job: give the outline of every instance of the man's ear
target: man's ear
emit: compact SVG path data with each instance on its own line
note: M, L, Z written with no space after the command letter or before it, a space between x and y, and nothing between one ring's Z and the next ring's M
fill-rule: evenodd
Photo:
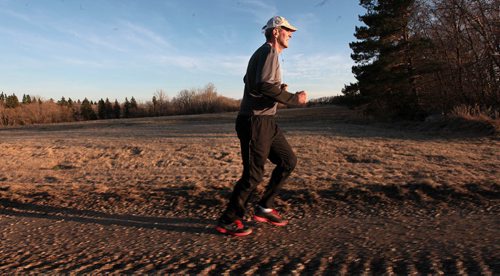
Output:
M277 38L279 34L279 30L280 29L277 28L273 29L273 35L276 39Z

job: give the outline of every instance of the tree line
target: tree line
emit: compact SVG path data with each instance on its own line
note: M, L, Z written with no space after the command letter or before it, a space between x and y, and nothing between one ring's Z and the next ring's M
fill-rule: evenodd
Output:
M63 97L57 101L51 99L47 100L24 94L21 101L15 94L0 93L0 126L25 125L41 123L52 123L91 120L160 116L191 114L226 112L238 110L240 101L219 95L214 85L210 83L204 87L196 89L185 89L179 92L177 96L170 99L163 90L157 90L151 100L139 104L133 96L128 100L128 96L122 104L116 99L112 102L108 98L93 101L86 98L82 101Z
M360 5L366 9L366 14L359 16L364 25L356 27L355 32L356 41L349 44L353 52L351 56L355 63L352 69L357 81L343 87L341 99L353 105L363 105L370 114L400 118L419 119L434 114L448 114L458 110L477 110L497 119L500 105L500 0L360 0Z

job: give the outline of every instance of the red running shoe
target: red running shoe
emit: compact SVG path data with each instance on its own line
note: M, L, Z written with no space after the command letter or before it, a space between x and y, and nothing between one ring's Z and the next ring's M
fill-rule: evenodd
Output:
M216 230L221 233L239 237L244 236L246 236L252 233L252 229L249 228L245 226L244 225L241 221L242 220L236 220L230 223L225 223L221 219L216 227Z
M283 226L287 225L288 221L283 219L278 212L274 209L273 208L271 212L264 212L263 208L259 206L257 206L256 210L255 208L254 220L258 222L265 222L270 223L276 226Z

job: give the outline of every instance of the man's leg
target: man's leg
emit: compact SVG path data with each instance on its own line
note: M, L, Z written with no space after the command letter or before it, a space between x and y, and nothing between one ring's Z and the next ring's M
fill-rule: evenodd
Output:
M241 218L245 215L247 202L249 197L256 187L263 179L265 163L269 154L272 138L271 126L266 120L259 117L255 117L251 119L243 117L238 117L236 127L237 132L240 140L241 152L243 163L243 174L235 186L226 210L223 215L222 219L226 221L233 221Z
M269 155L270 161L276 165L276 166L272 173L270 180L262 197L258 204L264 208L274 208L274 199L286 180L294 169L297 163L297 158L282 132L277 126L277 133L272 143Z

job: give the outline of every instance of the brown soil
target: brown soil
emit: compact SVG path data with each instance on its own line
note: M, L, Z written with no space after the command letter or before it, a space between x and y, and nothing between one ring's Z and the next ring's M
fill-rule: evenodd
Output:
M162 273L185 274L302 274L306 275L357 274L479 274L492 275L500 273L500 225L499 142L497 138L436 132L363 123L354 118L350 111L336 107L279 110L279 123L297 153L300 163L278 199L279 208L291 221L284 229L250 222L255 232L249 237L235 238L218 234L213 227L241 171L238 141L234 133L234 113L104 121L34 126L0 130L0 273ZM266 169L267 177L272 168L270 164Z

